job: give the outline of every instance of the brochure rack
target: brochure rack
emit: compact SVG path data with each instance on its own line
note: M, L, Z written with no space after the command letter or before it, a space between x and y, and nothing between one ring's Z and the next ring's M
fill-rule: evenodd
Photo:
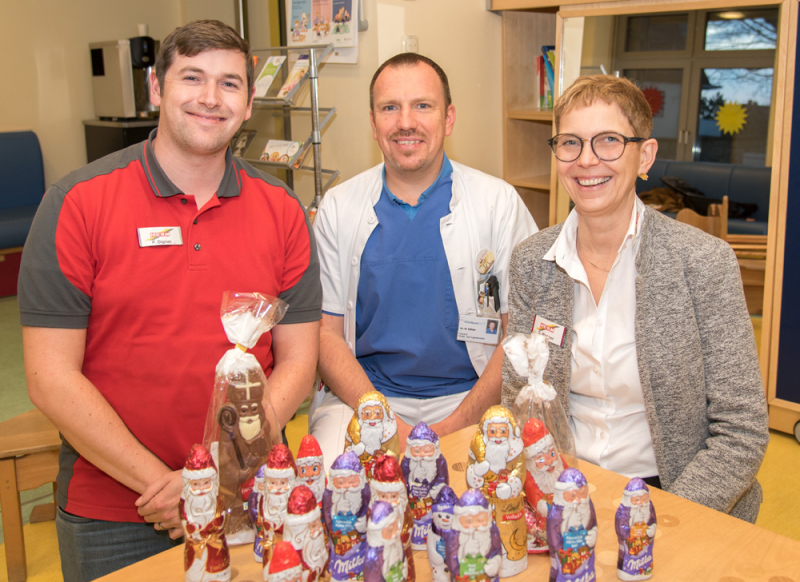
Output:
M281 66L266 95L253 98L253 116L241 128L261 130L266 123L259 123L259 119L263 122L265 116L283 118L283 134L280 139L301 143L297 152L287 161L278 162L259 159L265 142L262 135L245 153L244 159L253 165L276 168L287 171L287 184L293 188L293 171L313 171L315 178L315 199L309 209L317 208L323 195L339 175L339 170L323 169L321 158L321 131L330 121L336 112L336 107L320 107L318 100L318 77L319 65L333 49L332 44L326 46L312 45L303 45L288 47L271 47L253 50L253 55L259 59L256 69L256 76L269 57L286 56L286 62ZM311 132L303 141L292 138L292 120L294 114L310 115ZM300 59L304 59L307 54L308 68L289 90L279 97L283 85L292 80L293 65ZM309 82L311 107L299 107L295 105L295 99ZM313 164L307 164L309 151L313 151ZM323 175L326 179L323 184Z

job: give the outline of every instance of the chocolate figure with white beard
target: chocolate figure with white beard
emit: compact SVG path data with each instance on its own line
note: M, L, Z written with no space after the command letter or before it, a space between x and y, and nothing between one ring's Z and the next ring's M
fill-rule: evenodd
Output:
M376 501L384 501L390 504L398 514L398 519L401 526L400 537L406 557L407 571L406 582L415 582L415 566L413 556L413 550L411 546L411 535L414 523L410 508L405 484L399 462L393 455L383 455L375 460L370 480L370 487L373 506Z
M403 582L409 579L408 565L401 537L402 524L399 518L398 513L389 503L382 501L375 501L372 505L368 524L367 537L367 549L364 567L364 582Z
M454 507L458 499L451 487L445 484L440 490L434 501L432 508L432 524L426 542L428 559L432 573L432 582L450 582L450 570L446 563L446 537L450 532L452 527Z
M290 542L300 555L304 575L303 582L314 582L327 579L328 563L328 552L319 508L313 493L306 485L296 485L289 497L284 525L284 540Z
M547 515L552 504L557 479L568 465L556 449L554 440L542 421L536 418L529 418L525 424L522 435L526 470L524 489L526 501L526 517L531 517L528 521L528 553L542 553L547 551L546 528Z
M363 566L366 549L365 538L370 497L370 489L366 482L364 469L355 453L348 451L336 458L331 467L328 485L322 497L322 514L330 538L330 559L329 568L332 578L338 582L363 580Z
M449 484L449 474L447 464L439 449L439 436L423 422L419 422L412 430L407 439L406 453L401 463L414 523L411 539L413 550L426 550L426 539L431 527L431 509L435 498L443 486Z
M525 475L523 444L515 418L507 408L497 405L489 408L480 420L480 429L475 435L470 445L466 479L468 487L480 489L489 501L495 522L498 526L503 547L499 577L508 577L521 573L527 566L527 530L524 518L523 479Z
M280 539L283 531L289 495L295 483L297 471L292 454L286 445L280 443L273 446L269 453L264 469L265 483L265 491L258 506L258 518L256 524L257 533L259 537L255 542L261 544L261 552L264 563L268 562L273 544ZM256 548L255 555L259 553Z
M583 474L575 468L570 468L563 471L556 483L553 505L550 509L547 520L547 540L550 551L551 565L550 582L591 582L596 579L594 563L596 558L594 550L597 540L597 521L594 507L589 497L588 484Z
M479 489L468 489L458 501L454 508L452 530L445 536L447 561L450 571L451 582L497 582L501 563L501 543L499 530L493 520L488 501Z
M397 424L395 416L391 410L387 400L380 392L372 391L361 396L358 401L352 418L348 426L345 438L344 450L354 452L359 458L365 469L367 475L371 475L371 468L376 458L388 452L399 458L399 438L397 434Z
M227 581L231 580L230 557L224 531L226 513L223 500L219 493L218 474L211 455L204 446L197 444L191 448L182 474L183 488L179 505L179 512L183 526L185 543L184 558L185 582Z
M634 581L650 579L653 573L653 550L656 531L656 513L649 494L649 489L643 480L639 478L634 478L627 485L623 493L622 501L616 513L615 528L618 537L619 547L617 570L619 579L625 581Z
M298 471L298 483L302 483L311 489L321 507L322 498L326 485L326 481L322 451L316 438L311 435L305 435L302 439L295 459Z

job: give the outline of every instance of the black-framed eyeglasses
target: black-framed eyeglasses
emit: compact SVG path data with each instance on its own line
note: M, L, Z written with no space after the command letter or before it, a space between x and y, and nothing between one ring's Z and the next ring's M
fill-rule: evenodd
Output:
M591 138L581 138L572 134L559 134L547 140L556 158L564 162L571 162L577 160L581 155L584 142L589 140L593 152L597 158L603 161L613 161L618 159L623 155L626 145L630 142L636 143L646 141L646 138L636 137L627 137L615 132L603 132Z

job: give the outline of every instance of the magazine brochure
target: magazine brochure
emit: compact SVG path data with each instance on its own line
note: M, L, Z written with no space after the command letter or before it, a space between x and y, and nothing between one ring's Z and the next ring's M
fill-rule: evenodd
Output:
M266 145L263 153L260 158L261 161L265 161L288 164L298 153L303 144L299 142L278 140L269 140Z
M309 66L309 54L303 54L298 57L288 77L279 91L277 97L282 98L286 97L303 77L307 71Z
M286 59L286 56L274 56L266 59L264 66L257 79L255 85L255 97L266 97L268 91L277 73L280 69Z

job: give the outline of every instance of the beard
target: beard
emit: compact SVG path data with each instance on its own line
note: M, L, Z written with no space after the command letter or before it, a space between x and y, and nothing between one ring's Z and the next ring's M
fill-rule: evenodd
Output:
M459 560L464 560L467 555L480 555L486 557L491 549L491 537L489 534L491 524L487 524L486 526L476 527L465 530L459 529L458 540L459 542L458 555Z
M533 461L526 462L526 470L530 473L541 492L545 494L552 494L555 490L555 484L558 478L563 471L560 461L557 461L557 466L552 472L548 472L544 469L538 469Z
M496 443L495 440L485 439L485 460L489 462L490 470L496 474L507 467L510 446L509 439L503 439L500 443Z
M324 566L327 556L325 545L325 540L321 529L317 529L311 535L309 532L309 524L300 524L292 527L291 536L291 542L294 548L301 551L303 561L313 571L320 572Z
M315 497L318 503L319 503L322 498L322 494L324 493L324 480L322 476L318 476L318 477L306 480L299 479L295 482L298 484L304 484L311 490Z
M421 483L425 481L430 483L435 479L437 471L437 466L438 454L437 456L421 458L410 457L409 472L412 481Z
M562 514L561 532L564 533L568 531L570 527L579 528L582 526L587 529L590 516L589 500L588 499L575 503L565 504Z
M370 426L364 422L361 426L361 442L366 446L366 452L372 455L381 448L383 433L383 421L374 426Z
M643 505L632 506L630 510L629 523L631 526L637 523L647 523L649 519L650 515L650 509L649 504L641 504Z
M240 416L238 426L241 436L247 441L253 440L258 434L261 429L261 421L259 415L246 416Z
M280 527L283 523L288 501L288 493L274 494L276 493L267 493L261 498L264 505L264 519L273 524L276 528Z
M393 540L389 540L384 546L383 551L383 562L382 569L384 578L387 578L389 573L390 568L403 558L404 552L399 533Z
M362 502L362 493L360 488L352 488L338 489L334 488L332 491L331 502L332 500L332 510L334 514L346 514L351 511L354 515L358 513L361 508Z
M197 526L201 529L205 527L215 518L217 493L213 492L201 495L189 494L185 499L184 510L187 523L190 523Z

